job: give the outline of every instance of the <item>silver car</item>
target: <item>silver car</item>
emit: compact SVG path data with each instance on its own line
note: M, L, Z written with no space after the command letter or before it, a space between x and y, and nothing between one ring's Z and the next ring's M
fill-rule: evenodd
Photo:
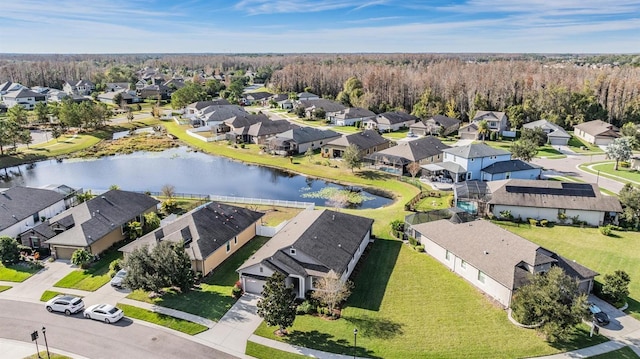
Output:
M124 269L120 269L111 280L110 282L111 286L119 288L122 288L124 279L126 277L127 271Z

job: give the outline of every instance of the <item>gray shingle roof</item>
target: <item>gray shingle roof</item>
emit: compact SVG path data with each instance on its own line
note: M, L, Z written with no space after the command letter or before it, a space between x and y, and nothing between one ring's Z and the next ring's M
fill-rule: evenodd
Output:
M387 112L379 114L374 118L377 123L382 123L391 125L398 124L410 121L414 122L419 120L417 117L405 112L395 111L393 112Z
M579 129L593 136L621 137L618 132L618 128L609 123L599 120L595 120L583 123L578 125L574 126L574 129Z
M194 260L203 260L207 258L219 248L258 221L265 214L244 208L216 202L211 202L179 217L175 220L149 233L119 249L127 254L145 245L151 248L157 244L159 240L167 240L175 242L184 241L187 254Z
M31 188L20 186L16 186L0 192L0 231L8 228L15 224L56 203L64 200L64 196L54 191L50 190L35 188Z
M500 156L510 154L508 151L494 148L482 143L473 143L465 146L453 147L443 150L443 152L449 153L459 157L466 158L477 158L495 156Z
M197 110L200 110L213 105L232 105L225 99L215 99L217 100L205 101L199 101L188 105L187 108L193 108Z
M409 162L416 162L442 153L443 150L449 148L449 146L445 145L437 138L433 136L427 136L411 141L403 142L397 145L377 152L367 157L370 158L383 158L386 156L390 156L404 159Z
M330 141L329 144L337 146L342 146L347 147L352 144L356 145L360 150L371 148L380 145L390 142L380 135L377 131L371 130L366 130L361 132L348 135L344 135L337 139Z
M298 127L292 124L288 121L284 120L278 120L274 121L270 120L269 121L265 121L254 124L249 127L247 134L251 136L266 136L278 134L289 130L293 127Z
M428 121L432 120L435 124L440 125L446 128L457 125L458 125L462 122L460 120L452 118L442 115L436 115L426 120Z
M299 102L302 107L306 109L317 109L321 108L328 113L333 112L337 112L345 109L346 107L340 103L335 101L324 99L318 99L316 100L300 100Z
M40 98L44 98L45 96L46 95L31 90L27 88L22 88L22 89L15 91L11 91L2 96L5 98L13 98L15 99L29 97Z
M496 162L482 169L482 171L491 174L503 173L508 172L515 172L536 169L541 169L541 167L537 165L533 164L517 159L513 160Z
M500 120L504 117L506 116L505 112L493 111L488 111L478 110L475 115L472 121L489 120L487 121L494 120Z
M47 243L51 244L77 246L82 247L90 245L137 216L150 209L155 209L159 201L145 194L119 190L111 190L93 198L55 216L50 219L50 224L55 225L57 221L61 220L67 223L72 219L74 226L52 238Z
M317 128L311 127L296 127L298 128L291 129L276 136L279 139L292 140L299 144L303 144L326 139L335 138L340 136L340 134L334 131L330 130L322 130Z
M358 107L350 107L336 113L335 116L337 118L346 119L359 118L372 117L376 116L375 113L367 109Z
M622 212L622 208L618 199L612 196L601 195L597 184L581 183L571 183L555 181L537 180L509 179L511 180L494 181L489 184L492 194L489 203L494 204L528 207L573 209L600 211Z

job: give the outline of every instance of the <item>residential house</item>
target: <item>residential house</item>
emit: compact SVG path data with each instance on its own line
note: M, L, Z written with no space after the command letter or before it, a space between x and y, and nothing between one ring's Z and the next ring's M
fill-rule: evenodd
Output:
M131 85L127 82L115 82L113 83L107 83L106 82L104 91L106 92L119 91L125 90L126 91L130 91L131 89Z
M144 99L149 99L156 100L159 98L162 100L166 100L170 98L171 90L166 86L161 83L156 84L152 84L146 85L136 91L139 98Z
M144 224L144 214L156 211L159 201L147 195L139 193L119 190L111 190L65 211L51 218L41 225L49 226L56 235L46 241L55 256L62 259L70 259L73 252L78 249L85 249L96 255L101 253L116 243L124 239L127 232L127 224L134 221Z
M84 96L89 95L95 90L95 84L88 80L79 79L81 80L68 80L63 83L63 90L70 95L80 95Z
M23 89L28 88L19 83L15 83L11 81L7 81L3 83L0 83L0 98L1 100L2 96L9 92L17 91Z
M218 99L207 101L201 101L195 102L190 104L185 107L185 114L188 115L198 115L198 116L202 114L202 110L210 106L214 106L231 105L226 99Z
M185 86L185 83L183 78L178 77L174 77L164 82L162 85L168 89L168 91L169 95Z
M4 235L15 238L24 231L33 227L39 223L44 219L52 217L66 209L64 196L52 190L19 186L15 186L7 189L3 189L0 193L0 235Z
M461 139L472 139L474 140L479 138L478 129L478 124L482 121L486 121L490 131L501 134L508 129L508 120L506 115L504 112L492 111L482 111L478 110L468 126L460 128L459 132Z
M542 167L535 164L529 163L516 158L511 160L495 162L483 168L482 167L481 178L485 181L494 181L514 178L535 180L541 178Z
M132 95L129 91L125 90L117 90L115 91L111 91L99 94L97 97L97 100L104 103L115 105L119 105L123 102L126 104L131 104L135 102L139 102L139 97Z
M393 111L395 112L386 112L369 119L364 120L363 124L366 129L376 129L382 132L388 132L397 131L403 128L408 128L420 120L417 117L405 112Z
M248 106L256 104L257 105L264 105L265 102L268 101L268 98L272 97L273 94L268 92L250 92L252 93L247 93L243 95L241 102L243 104Z
M440 135L441 133L440 129L442 128L442 135L446 136L450 135L454 133L459 129L461 121L460 120L441 115L436 115L424 121L419 121L415 123L410 126L410 131L415 134L423 136L430 135Z
M376 116L376 114L370 110L358 107L352 107L336 112L332 112L327 114L327 118L331 121L330 122L338 126L352 126L359 122L363 122L372 118Z
M297 94L297 99L300 101L318 100L321 98L317 95L312 93L306 92L302 92Z
M482 143L474 144L464 146L454 147L443 150L443 165L447 165L452 164L451 168L445 168L450 174L455 183L464 180L482 179L482 170L496 162L511 160L511 153L505 150L494 148Z
M339 112L346 109L346 107L340 103L335 101L324 99L318 99L316 100L300 100L297 102L297 106L294 103L294 107L302 106L305 110L305 115L309 118L314 118L316 109L321 109L325 111L325 118L329 118L330 114Z
M380 135L377 131L371 130L364 130L364 131L347 135L343 135L336 139L330 141L321 147L322 149L321 153L325 157L334 158L338 158L342 157L347 148L351 145L355 145L360 151L360 155L364 157L378 151L390 148L391 142Z
M8 109L14 106L19 105L28 110L32 110L37 102L46 102L46 95L31 90L27 88L22 88L22 89L14 91L9 92L1 96Z
M219 133L225 133L229 136L227 138L236 142L251 142L251 137L249 134L249 130L251 126L258 123L271 121L265 114L252 114L244 113L246 114L237 115L225 120L219 125L217 127L216 131Z
M532 129L541 128L547 135L548 139L548 143L555 146L566 146L568 142L571 137L564 129L557 125L548 121L543 119L524 124L522 127L528 129Z
M55 89L51 89L46 93L47 102L61 102L65 99L73 96L68 94L62 90Z
M506 308L510 307L513 294L521 287L529 283L534 275L546 272L555 266L560 267L568 275L578 282L580 292L588 294L592 291L594 278L599 273L537 245L488 221L482 220L456 224L446 219L413 225L410 230L415 238L425 247L425 252Z
M273 153L281 155L293 155L306 152L310 147L313 150L321 148L324 144L340 137L342 135L332 130L323 130L312 127L298 127L275 135L267 140L267 146Z
M599 226L612 223L617 224L618 214L622 212L620 201L614 196L608 196L601 193L597 184L585 183L577 183L541 180L526 180L512 179L488 183L490 194L485 213L491 213L496 217L500 217L500 213L508 210L515 219L519 217L523 219L532 218L540 220L545 219L551 221L557 221L563 218L570 223L574 218L591 226Z
M235 116L243 116L248 114L243 108L237 105L211 105L202 109L193 115L187 115L187 117L191 118L191 123L193 127L204 126L209 126L213 128L218 127L222 122Z
M270 138L274 136L290 130L299 126L292 124L288 121L284 120L269 120L265 121L261 121L251 125L247 128L236 129L232 132L238 136L242 136L243 140L242 142L258 144L265 144L268 138Z
M145 246L150 250L158 244L164 241L176 243L180 242L184 243L185 250L191 261L193 270L203 275L207 275L216 268L225 260L256 236L256 230L264 213L253 211L245 208L214 202L210 202L193 210L128 244L119 249L126 256L135 250Z
M38 188L54 191L64 196L65 208L69 208L74 206L79 203L77 196L83 193L83 188L73 188L66 185L54 184L47 184Z
M395 146L376 152L365 157L365 161L370 163L374 167L379 170L399 175L409 172L407 166L412 163L417 163L421 165L442 162L443 156L443 150L450 147L445 145L437 138L433 136L427 136L411 141L405 141Z
M615 139L620 137L619 129L611 124L600 120L594 120L574 126L574 135L588 143L599 146L606 146L613 142Z
M361 256L371 239L373 220L368 218L324 209L326 210L304 210L291 220L272 238L237 269L243 289L248 293L261 294L265 281L277 271L286 275L286 286L292 286L297 298L305 298L307 291L315 289L317 279L327 276L332 270L344 283L350 277Z

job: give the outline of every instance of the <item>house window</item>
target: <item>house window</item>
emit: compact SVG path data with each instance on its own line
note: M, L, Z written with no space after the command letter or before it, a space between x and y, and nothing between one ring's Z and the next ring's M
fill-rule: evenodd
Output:
M467 180L470 180L472 177L472 173L470 172L468 173L467 174Z
M462 269L466 269L467 268L467 264L463 259L461 262L461 267Z
M511 177L511 172L506 172L505 177L505 179L510 179Z
M38 212L37 212L33 214L32 217L32 218L34 222L35 223L39 221L39 216Z
M296 255L296 249L292 248L290 248L290 254L292 255Z
M450 261L450 257L451 257L450 253L447 249L445 257L447 261Z
M481 271L478 271L478 281L484 284L486 279L486 278L485 274Z
M226 252L229 252L230 250L230 242L229 240L226 244Z
M474 158L472 158L471 157L470 162L474 162Z
M238 242L237 237L238 236L234 237L234 245L237 245Z
M39 248L40 246L40 239L37 237L30 237L31 245L34 248Z

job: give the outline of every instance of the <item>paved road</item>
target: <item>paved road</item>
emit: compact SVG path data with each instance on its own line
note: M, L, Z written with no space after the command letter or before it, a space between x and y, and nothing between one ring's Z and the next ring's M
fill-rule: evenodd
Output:
M532 162L541 166L547 171L551 171L560 175L570 176L578 178L589 183L597 183L600 187L611 191L617 193L621 190L624 184L604 177L584 172L578 169L577 166L584 163L596 162L606 160L605 155L568 155L566 158L558 159L534 158Z
M236 358L228 354L179 336L144 325L137 324L126 318L115 324L109 325L96 321L85 319L79 314L68 317L63 314L47 313L42 304L29 303L0 299L0 337L22 341L29 342L31 332L44 326L47 328L47 339L50 346L81 355L92 359L129 358Z

